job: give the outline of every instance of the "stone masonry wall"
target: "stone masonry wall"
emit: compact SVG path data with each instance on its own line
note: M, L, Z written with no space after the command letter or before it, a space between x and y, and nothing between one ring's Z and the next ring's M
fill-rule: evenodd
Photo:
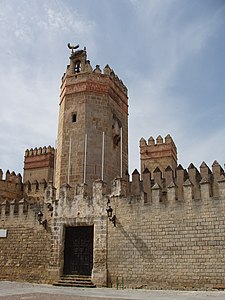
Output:
M107 195L107 189L103 181L95 181L93 188L93 199L87 196L87 185L77 185L75 191L68 185L60 189L60 199L54 209L54 219L53 242L54 254L52 267L52 276L58 277L62 275L64 246L63 231L65 226L93 225L95 233L94 244L94 257L92 279L98 286L116 286L117 278L121 287L124 283L125 288L184 289L203 289L225 287L225 281L223 275L225 267L224 233L225 225L225 179L224 172L218 163L214 162L211 171L205 163L200 166L200 174L192 163L186 172L179 164L175 174L167 167L162 178L162 173L158 171L153 174L145 172L141 181L138 171L133 172L132 181L128 182L120 178L113 180L111 194ZM108 200L116 217L116 228L106 217L106 211Z
M183 200L178 200L176 196L177 186L171 184L166 191L166 197L159 185L155 184L152 188L151 199L146 203L143 191L135 196L128 193L120 180L114 186L118 185L110 197L110 203L116 216L116 228L109 220L108 229L108 247L107 251L108 279L110 286L116 286L117 276L120 285L124 282L125 287L138 288L155 288L182 289L201 288L205 289L214 287L225 286L224 272L225 268L225 242L224 238L225 222L225 185L223 174L218 181L218 197L213 197L211 193L211 183L207 180L203 179L200 184L200 198L195 198L193 184L188 180L183 186Z
M209 199L204 203L196 203L193 201L189 207L187 203L172 203L166 206L160 202L158 208L151 204L145 204L141 207L137 208L134 203L117 207L117 227L109 226L109 235L110 245L108 251L108 268L112 283L115 287L116 277L124 278L125 286L135 288L145 287L154 288L210 288L220 285L225 284L224 273L225 264L224 235L225 224L224 211L224 203L218 201L213 202Z
M51 184L47 187L45 203L29 203L24 200L2 203L0 217L0 229L8 229L7 238L0 238L0 279L33 281L38 282L51 282L58 280L63 271L64 257L64 232L66 226L94 226L94 256L92 276L93 282L99 286L116 286L117 277L121 286L124 281L124 286L132 288L204 289L225 286L224 274L225 264L224 232L225 226L225 179L224 172L218 163L214 162L211 171L205 163L200 166L200 174L191 163L187 171L178 165L175 175L168 167L162 178L162 173L156 171L151 179L151 173L144 173L142 181L137 171L133 172L132 181L128 182L120 178L113 180L111 194L107 194L107 188L101 180L95 182L93 188L93 197L87 196L87 185L77 185L75 191L68 184L60 188L60 198L55 201L55 189ZM106 210L108 201L116 217L116 227L107 219ZM46 229L38 223L37 213L41 209L49 224ZM53 203L53 212L49 211L49 203Z
M37 212L39 208L33 204L29 204L25 202L21 201L17 209L16 210L12 203L8 208L3 204L1 208L0 221L0 229L7 229L7 237L0 237L0 280L9 280L35 282L50 282L48 270L51 252L50 241L51 243L50 235L51 235L49 227L45 228L37 222Z

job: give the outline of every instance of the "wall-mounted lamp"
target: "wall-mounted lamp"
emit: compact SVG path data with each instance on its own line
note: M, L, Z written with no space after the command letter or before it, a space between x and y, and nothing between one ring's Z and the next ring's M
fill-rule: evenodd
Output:
M37 218L40 225L44 225L43 226L46 230L47 226L47 220L45 220L47 219L43 220L43 215L42 211L39 211L37 214Z
M113 211L114 210L110 207L112 206L107 206L109 207L105 210L107 211L107 215L110 221L113 223L114 227L116 227L116 215L112 215Z

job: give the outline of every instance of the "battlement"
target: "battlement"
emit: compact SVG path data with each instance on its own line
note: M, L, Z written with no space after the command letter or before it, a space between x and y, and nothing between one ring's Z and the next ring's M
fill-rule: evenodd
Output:
M45 190L47 186L47 182L44 178L40 179L39 180L35 179L31 181L27 180L23 183L22 181L22 177L20 173L16 174L13 170L11 173L8 169L3 177L3 172L0 168L0 203L3 203L5 201L13 202L16 199L21 199L24 197L28 197L34 199L39 202L43 202L44 200L44 196Z
M22 177L20 173L16 174L13 170L11 173L8 169L5 174L5 179L3 179L3 174L4 176L2 169L0 169L0 181L10 182L19 184L22 183Z
M173 191L173 201L185 201L187 195L185 192L188 188L190 200L201 200L204 198L212 198L216 199L221 198L223 199L225 195L225 175L224 170L216 160L212 166L212 170L207 166L205 162L202 163L199 170L191 163L186 171L180 164L174 171L169 165L163 173L158 166L152 173L146 168L142 174L142 181L140 178L140 174L136 169L132 174L132 181L127 183L128 184L127 188L123 190L123 194L125 194L129 197L140 196L144 197L144 201L151 203L153 195L157 189L160 202L166 202L170 199L171 201L171 191Z
M84 50L78 50L74 52L71 53L70 60L70 65L67 66L67 70L64 76L67 74L75 74L77 75L81 73L94 73L107 75L108 76L113 80L118 87L120 87L127 95L127 89L123 82L114 72L109 66L108 64L104 67L103 73L102 72L100 68L100 65L96 65L95 69L93 71L93 67L91 65L89 60L87 60L87 55L86 48L85 46Z
M101 180L96 180L93 184L93 192L92 196L88 196L88 186L85 184L78 184L74 189L69 185L62 185L59 192L59 199L55 199L55 194L51 184L51 193L48 186L45 193L46 197L45 202L49 202L56 200L58 212L58 216L62 215L64 217L74 216L74 213L83 211L83 217L91 216L98 209L103 212L106 207L108 199L113 202L116 199L121 199L120 206L126 206L130 204L133 206L138 206L153 205L153 207L164 208L170 205L180 208L192 205L208 205L209 202L216 206L217 204L225 201L225 175L224 171L217 161L213 161L212 170L207 166L205 162L202 163L199 170L191 163L186 171L180 164L175 171L169 166L166 168L164 173L157 167L152 174L146 168L142 175L142 181L140 178L140 174L136 169L132 174L132 181L127 181L120 178L115 178L112 183L110 195L108 189L105 183Z
M127 91L127 87L124 84L122 80L114 73L113 68L112 70L108 64L104 67L103 72L103 74L109 76L118 87L122 89L125 94L127 95L128 89Z
M132 181L126 181L120 178L116 178L112 183L110 196L117 196L126 197L130 199L138 196L143 198L147 204L152 202L152 196L155 190L160 191L159 196L159 202L166 202L168 199L168 195L173 189L174 193L174 201L184 201L186 196L184 191L188 186L191 191L191 199L196 200L200 200L205 197L217 199L225 197L225 175L224 170L216 160L212 166L212 170L207 166L205 162L202 163L199 170L191 163L186 171L180 164L175 171L169 166L166 168L164 173L157 167L152 173L146 168L142 175L142 179L140 179L140 174L136 168L132 174ZM77 185L75 191L69 186L65 186L61 187L69 192L71 200L75 196L80 195L87 196L87 185ZM94 183L93 190L93 195L96 195L96 182L99 183L99 179ZM107 189L104 183L104 188L104 194L106 194Z
M4 177L2 169L0 169L0 203L5 201L6 199L10 201L11 201L15 198L20 197L22 197L23 189L22 181L22 177L20 173L16 174L13 170L11 173L8 169L6 172Z
M23 198L19 200L15 198L12 202L8 201L7 200L0 204L0 222L1 226L5 227L8 226L14 226L18 225L27 226L29 225L33 227L33 226L40 227L41 230L41 226L39 226L38 221L37 215L39 211L42 211L43 215L44 218L48 219L48 223L50 224L51 218L51 205L47 203L41 203L32 198Z
M33 148L29 149L28 148L25 152L25 157L30 157L37 156L41 155L52 154L54 155L55 153L55 149L49 145L47 148L46 146L37 148L37 147L33 149Z
M127 99L128 91L122 80L121 80L107 64L102 72L99 65L96 65L95 69L91 71L71 74L64 75L61 88L61 93L60 97L62 102L65 94L71 94L75 92L81 92L85 91L92 92L105 93L109 91L109 88L116 91L124 100L125 103L127 103Z
M44 200L45 190L47 186L47 181L44 179L38 181L36 179L31 182L29 180L25 181L23 185L24 195L27 197L32 197L36 199L36 200L40 202L44 202Z
M163 139L160 135L156 138L156 142L155 139L151 136L148 140L148 142L143 138L140 139L140 145L139 143L140 149L141 170L142 174L147 167L150 172L152 172L158 167L163 171L169 166L174 170L176 169L177 165L177 149L175 144L171 136L169 134L165 137L164 141Z
M160 134L156 139L156 142L155 140L151 135L148 140L147 142L143 137L140 140L140 146L145 146L149 145L147 146L160 145L171 144L176 148L175 144L171 136L170 135L169 133L164 139L164 141Z
M53 179L54 168L55 156L55 149L49 145L48 147L45 146L43 147L27 149L25 152L24 159L24 182L28 181L33 182L36 180L40 182L40 181L45 180L46 182L54 180Z
M108 64L104 67L103 72L100 68L100 65L96 65L94 69L91 65L89 60L87 60L87 56L86 49L73 52L70 57L70 63L67 67L67 69L62 78L61 94L60 97L62 102L65 94L77 92L87 91L96 92L108 92L108 88L115 89L117 93L119 93L121 98L124 98L125 103L127 104L127 100L126 100L128 92L127 88L122 81L109 66Z

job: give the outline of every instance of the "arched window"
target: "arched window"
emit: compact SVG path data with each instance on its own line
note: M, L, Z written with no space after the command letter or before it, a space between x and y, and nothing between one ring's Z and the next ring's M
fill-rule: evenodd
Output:
M79 60L75 62L75 68L74 69L75 73L79 73L81 70L81 61Z

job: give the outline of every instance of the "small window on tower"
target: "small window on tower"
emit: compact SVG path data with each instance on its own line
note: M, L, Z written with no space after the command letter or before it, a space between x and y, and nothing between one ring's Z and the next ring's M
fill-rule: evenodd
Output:
M72 121L74 124L77 120L77 115L78 114L74 113L72 115Z

